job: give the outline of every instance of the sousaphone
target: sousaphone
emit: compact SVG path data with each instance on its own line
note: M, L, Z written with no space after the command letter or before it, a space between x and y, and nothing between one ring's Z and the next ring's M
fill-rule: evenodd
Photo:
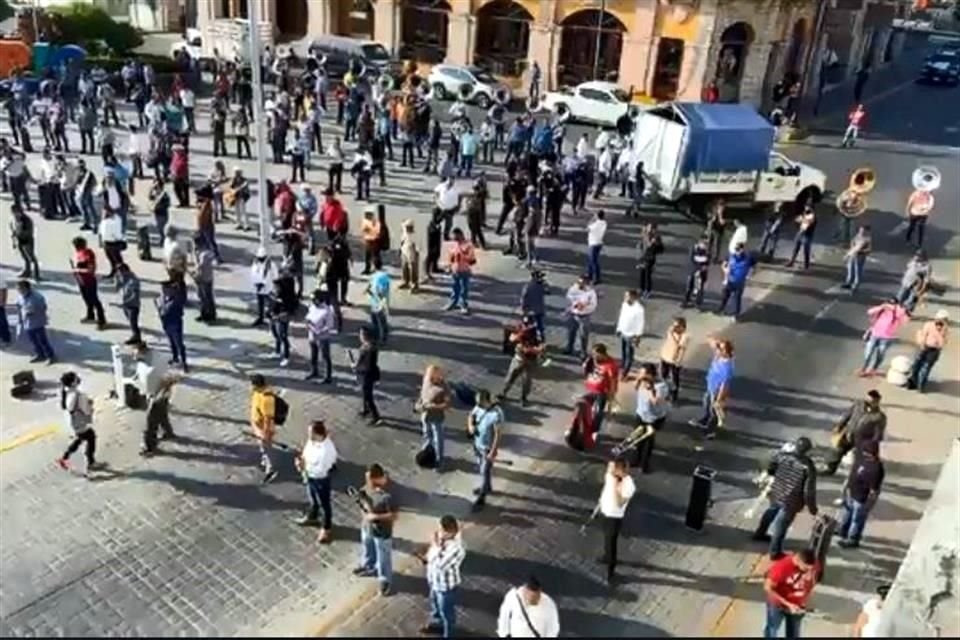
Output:
M913 216L928 215L933 209L935 202L933 192L940 187L942 176L937 168L932 166L920 166L912 173L912 183L915 189L908 201L907 209L908 214Z
M846 190L841 193L836 202L837 210L846 217L853 218L861 215L868 209L868 201L866 196L875 188L877 179L875 171L869 167L861 167L852 173Z

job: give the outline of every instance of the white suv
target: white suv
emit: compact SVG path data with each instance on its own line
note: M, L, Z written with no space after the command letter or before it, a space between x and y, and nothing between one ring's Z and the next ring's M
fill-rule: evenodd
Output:
M465 97L467 101L473 102L483 109L489 108L495 101L508 102L511 98L511 93L508 87L498 81L487 71L475 66L465 66L441 64L433 66L427 79L430 88L434 97L441 100Z

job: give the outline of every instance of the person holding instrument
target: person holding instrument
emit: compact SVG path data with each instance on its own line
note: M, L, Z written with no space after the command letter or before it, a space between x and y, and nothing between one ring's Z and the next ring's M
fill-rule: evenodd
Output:
M608 463L603 487L599 501L599 510L603 517L604 531L604 543L602 561L607 566L607 581L610 585L614 580L617 561L617 544L626 510L630 500L636 492L635 484L629 473L627 462L621 458Z
M636 449L637 463L643 474L651 473L650 461L654 447L655 435L664 425L670 406L670 387L664 380L658 379L655 366L651 364L645 364L642 368L636 386L637 396L636 417L638 426L646 426L652 429L651 433L641 440Z
M764 590L767 600L766 607L767 611L764 638L778 638L780 627L785 624L785 638L799 638L801 621L806 611L808 601L816 584L819 567L814 552L809 548L776 561L770 565L764 584Z
M532 388L533 376L545 348L534 314L528 313L523 318L521 325L509 337L509 342L515 346L515 352L510 364L503 388L497 398L501 402L505 400L511 388L518 378L522 378L521 397L521 405L526 408L529 404L529 395Z
M365 475L365 488L358 499L364 511L361 528L361 549L360 564L352 572L359 577L378 577L380 595L385 597L391 595L392 567L392 534L394 525L398 517L398 508L392 496L388 491L389 481L387 474L381 465L374 463L367 468Z

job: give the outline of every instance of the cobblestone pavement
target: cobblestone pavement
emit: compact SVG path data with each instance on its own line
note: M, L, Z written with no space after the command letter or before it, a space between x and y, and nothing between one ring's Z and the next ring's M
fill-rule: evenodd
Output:
M65 246L76 229L66 223L39 221L44 292L50 301L54 342L63 363L38 370L43 383L36 401L5 401L0 434L3 443L25 441L0 457L0 630L6 635L411 635L423 620L425 583L411 552L444 512L466 518L468 549L460 624L465 634L489 635L503 591L534 571L560 604L565 635L756 634L759 590L750 578L760 551L747 545L741 513L753 490L747 479L761 457L785 438L820 429L864 385L851 381L863 302L890 290L904 257L897 241L887 240L860 300L839 299L828 286L837 281L837 250L818 246L816 267L806 275L774 266L760 270L748 291L749 309L735 326L713 314L688 314L695 339L723 330L739 344L737 395L731 432L705 448L681 425L695 410L706 351L698 346L683 379L684 398L655 458L656 473L643 477L625 529L623 582L609 591L594 560L600 532L578 533L599 488L603 443L595 454L578 456L561 445L572 394L580 387L573 363L560 357L535 385L533 407L507 406L509 427L489 509L476 516L467 516L474 473L458 410L449 417L452 469L443 475L417 470L411 461L420 436L411 401L425 363L440 362L455 380L496 388L508 362L499 352L500 325L514 310L526 271L496 250L481 255L470 317L443 314L445 282L417 296L396 295L391 346L383 356L382 408L389 422L373 429L356 421L359 398L347 373L343 346L353 346L363 309L350 309L345 333L335 351L337 385L329 390L303 382L305 345L302 326L294 333L296 355L286 371L261 357L271 345L267 332L248 328L252 302L245 274L256 240L223 224L219 234L227 265L216 273L221 323L212 329L188 321L188 343L195 371L175 394L173 422L181 438L148 462L136 457L143 414L116 409L103 396L110 383L109 345L125 338L114 293L104 293L112 328L92 335L77 323L81 307L66 266ZM925 398L890 389L892 487L871 522L865 551L844 556L817 606L842 621L850 620L852 603L877 574L893 572L943 454L936 439L956 435L957 370L946 359L935 374L942 382ZM260 369L287 392L294 411L281 439L295 445L307 420L324 416L343 457L335 492L335 542L323 548L290 521L304 503L303 489L289 463L273 485L260 486L254 443L241 433L247 421L246 374ZM357 552L358 516L342 492L372 460L387 465L403 510L396 541L397 595L383 603L372 585L349 575ZM24 440L57 421L54 379L75 367L98 398L97 428L110 470L88 482L63 473L52 464L67 436ZM668 249L657 275L657 294L648 304L648 334L640 355L651 357L676 306L687 246L700 227L669 211L652 208L644 214L662 224ZM639 223L621 218L618 199L611 198L612 222L604 263L611 285L603 285L595 334L613 347L613 326L623 286L634 281L631 246ZM559 295L551 296L550 344L561 342L562 293L582 267L583 219L567 217L559 240L545 240L542 260ZM387 204L393 237L399 237L399 220L412 216L422 234L433 179L392 166L386 189L373 186L374 198ZM692 535L681 524L691 470L699 462L719 469L714 508L705 533ZM845 155L811 146L795 151L839 179L869 153L868 147ZM892 188L878 193L875 229L893 229L901 192ZM7 277L19 266L8 248L9 199L0 199L0 261ZM870 156L884 175L909 174L912 158L893 152ZM20 343L0 358L0 378L26 367L27 349ZM209 137L195 143L193 178L202 179L211 164ZM954 228L931 230L931 245L955 259ZM150 295L155 294L161 267L131 260ZM159 324L145 306L144 322L151 344L166 349ZM931 434L916 435L905 424L919 414ZM175 224L191 227L192 212L176 211ZM362 209L346 196L354 227ZM359 304L362 281L354 280L350 299ZM607 431L611 438L628 430L619 420ZM792 543L804 536L806 521L797 521ZM827 482L824 503L836 494L837 484ZM319 183L322 173L315 163L308 177ZM270 166L270 176L284 176L287 169Z

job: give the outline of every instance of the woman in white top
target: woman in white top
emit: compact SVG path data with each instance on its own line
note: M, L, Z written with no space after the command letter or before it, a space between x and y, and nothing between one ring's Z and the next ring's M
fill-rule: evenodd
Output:
M497 636L501 638L554 638L559 636L560 630L559 616L555 602L550 596L543 592L540 584L536 577L531 576L522 586L512 588L506 593L499 610L497 629Z
M337 462L338 454L333 442L328 436L327 429L323 420L315 420L309 429L307 439L300 454L296 459L296 465L304 479L310 504L308 510L296 523L302 526L309 526L318 524L319 511L323 509L323 520L317 541L324 544L330 542L332 529L331 484L330 474Z
M107 278L115 278L117 266L123 262L122 252L126 249L126 243L122 225L122 218L111 208L104 208L104 216L99 225L98 232L103 249L111 268Z
M69 371L61 376L60 402L61 408L64 412L65 423L70 429L73 435L72 441L61 457L56 461L63 470L70 470L69 461L70 456L78 450L81 443L85 443L85 455L87 463L87 473L103 467L95 462L96 435L92 425L93 419L93 404L91 399L79 389L81 379L76 373Z

